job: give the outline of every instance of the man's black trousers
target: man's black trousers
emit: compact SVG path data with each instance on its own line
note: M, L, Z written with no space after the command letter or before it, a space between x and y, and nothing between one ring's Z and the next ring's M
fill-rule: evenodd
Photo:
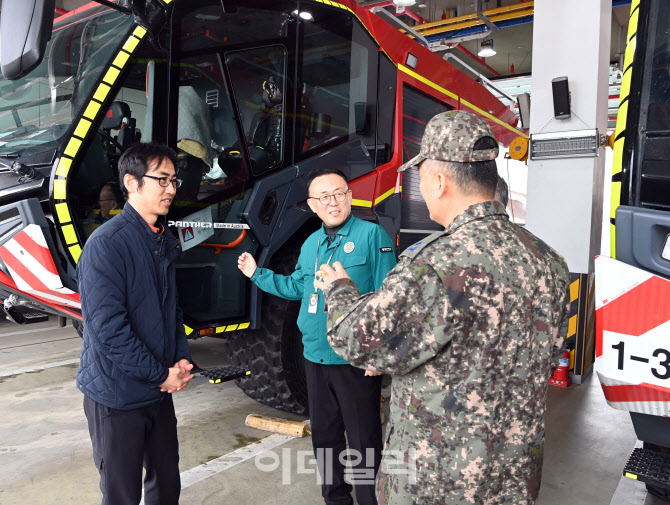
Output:
M142 494L142 468L146 469L144 484L145 492L144 501L146 505L178 505L181 486L180 482L177 431L177 423L171 394L164 393L162 401L148 406L131 410L110 409L84 396L84 409L87 419L93 447L94 461L100 473L100 486L103 496L102 505L138 505Z
M351 505L353 501L351 494L352 486L344 480L354 483L358 505L376 505L374 480L381 460L382 438L380 403L382 376L365 377L365 371L348 365L322 365L305 360L305 364L313 445L322 481L322 494L327 505ZM346 462L346 440L349 444L351 468L346 469L342 462Z

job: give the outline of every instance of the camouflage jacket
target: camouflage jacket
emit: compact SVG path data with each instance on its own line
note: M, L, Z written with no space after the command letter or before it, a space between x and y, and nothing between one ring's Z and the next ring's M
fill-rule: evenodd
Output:
M547 386L553 364L557 364L567 332L569 301L569 274L564 258L529 232L509 222L501 203L486 202L471 206L455 218L447 230L433 234L402 252L398 265L390 271L380 290L360 297L355 285L347 279L337 280L325 293L328 315L329 340L332 347L355 367L374 367L393 376L390 419L386 437L384 456L377 480L377 494L380 504L534 504L539 491L543 456L544 426Z

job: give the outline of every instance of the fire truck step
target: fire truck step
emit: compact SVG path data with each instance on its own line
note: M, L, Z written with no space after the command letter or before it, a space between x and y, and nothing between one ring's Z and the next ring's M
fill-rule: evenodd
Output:
M635 448L624 468L623 473L624 476L661 488L670 489L670 454L663 453L641 448Z
M13 307L5 310L5 313L8 319L19 324L29 324L47 321L49 316L45 313L33 309L21 307Z
M201 376L209 380L210 383L217 384L224 382L251 375L251 372L244 366L226 365L225 366L206 368L205 369L194 366L193 373Z

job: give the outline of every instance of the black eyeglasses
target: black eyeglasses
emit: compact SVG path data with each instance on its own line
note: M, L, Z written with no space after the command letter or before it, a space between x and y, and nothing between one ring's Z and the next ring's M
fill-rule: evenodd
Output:
M171 182L175 187L175 188L179 188L182 184L182 179L175 178L171 179L168 177L158 177L147 175L142 176L145 177L150 178L158 181L160 186L164 187L168 187Z
M307 199L314 199L318 200L322 205L326 206L330 204L332 197L338 202L343 202L350 190L346 191L337 191L331 195L323 195L319 197L310 197Z

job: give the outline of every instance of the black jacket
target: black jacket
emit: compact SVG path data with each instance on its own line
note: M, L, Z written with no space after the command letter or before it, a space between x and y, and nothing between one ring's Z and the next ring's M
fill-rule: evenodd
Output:
M111 408L126 410L142 407L159 401L161 397L159 386L166 380L169 368L181 359L191 359L177 299L174 261L180 250L179 241L163 226L164 234L155 234L130 204L126 204L121 214L104 224L93 233L85 244L77 266L78 285L84 319L84 331L77 386L86 395L95 401Z

